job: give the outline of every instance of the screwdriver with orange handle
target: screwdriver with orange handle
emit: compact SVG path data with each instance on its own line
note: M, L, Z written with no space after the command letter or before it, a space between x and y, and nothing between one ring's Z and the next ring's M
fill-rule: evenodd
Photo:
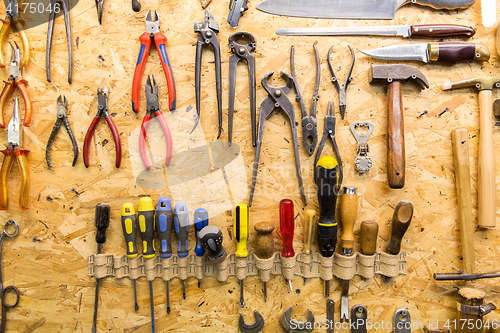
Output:
M138 217L138 222L143 245L143 255L144 259L154 259L155 255L154 238L155 212L153 202L150 197L142 197L139 202ZM154 305L153 288L152 281L149 281L151 316L152 332L155 332Z
M339 180L339 165L336 159L331 156L324 156L318 160L314 171L319 207L319 217L317 223L317 241L320 253L323 257L328 258L332 257L335 251L337 240L337 222L335 218L335 214L338 191L340 187ZM329 280L325 280L325 297L329 296L330 285Z
M316 212L312 209L308 209L307 211L306 209L306 216L304 228L304 250L303 250L305 254L310 254L311 252L311 248L312 238L313 228L315 220L315 216ZM306 282L306 277L303 278L304 286Z
M235 253L236 257L245 258L248 256L247 246L247 242L249 235L249 210L247 204L238 204L235 209L234 226L234 236L237 242L237 248ZM244 279L240 279L240 296L239 307L244 309L245 305L243 291L244 290L243 285Z
M122 205L121 212L121 222L124 236L126 244L127 257L130 259L136 258L138 255L138 251L136 242L137 228L137 219L134 206L132 203L126 203ZM136 312L139 308L137 298L136 279L133 279L134 299L134 306Z
M344 187L340 200L340 215L342 228L341 243L342 241L343 254L346 256L353 256L354 240L354 224L357 216L359 204L358 197L355 187ZM343 280L342 284L341 301L341 322L349 320L349 307L348 303L349 285L349 280Z
M280 209L280 231L283 243L283 249L281 255L282 257L287 258L294 257L295 253L293 247L294 225L294 207L293 202L289 199L284 199L280 201L279 211ZM288 280L291 292L293 290L291 280Z

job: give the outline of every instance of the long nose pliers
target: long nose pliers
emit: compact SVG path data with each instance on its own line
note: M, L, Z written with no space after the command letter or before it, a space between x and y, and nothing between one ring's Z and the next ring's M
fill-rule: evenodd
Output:
M147 12L145 19L146 25L146 31L140 37L141 46L137 63L134 74L132 92L132 105L133 111L137 113L139 110L139 98L142 85L142 79L153 39L155 43L162 65L165 75L168 89L169 101L169 110L172 111L176 109L176 97L175 86L172 69L169 60L166 49L166 45L167 39L165 35L159 31L160 25L159 14L155 10L154 20L152 20L151 10Z
M53 168L51 160L51 154L50 150L52 146L58 131L63 123L67 131L73 146L74 158L71 166L75 166L78 156L78 146L76 140L72 131L67 117L67 113L68 103L66 97L62 95L60 95L57 100L57 119L49 138L46 148L46 161L49 168Z
M201 80L201 67L203 47L211 45L213 49L215 63L216 85L216 90L218 110L218 122L219 126L217 139L220 137L222 128L222 95L221 72L221 62L220 45L217 36L219 30L219 26L209 11L205 9L205 17L203 21L194 24L194 31L199 33L196 49L195 68L195 83L196 105L196 110L197 114L195 124L191 132L192 133L197 126L200 118Z
M147 130L154 113L165 135L166 145L166 152L165 165L169 166L171 159L173 147L171 133L164 117L159 108L158 91L158 86L153 75L152 79L148 76L146 84L147 112L141 125L141 130L139 138L139 145L141 158L147 170L151 169L146 150L146 142Z
M355 55L353 50L351 46L348 46L350 51L352 60L345 82L343 86L341 86L336 76L331 63L330 57L333 50L333 45L329 50L327 59L329 68L332 76L331 81L335 86L338 92L339 96L339 108L342 120L344 119L346 110L346 91L348 86L353 80L352 76L352 72L354 67L355 61Z
M56 3L60 3L62 7L65 23L67 43L68 53L68 81L71 85L72 79L72 39L70 18L69 11L69 0L51 0L50 8L56 8ZM51 78L50 65L52 44L54 28L54 21L56 13L55 10L50 11L48 26L47 40L46 51L46 71L47 81L51 83Z
M26 34L24 30L23 21L18 18L18 11L20 7L18 4L18 0L5 0L6 16L4 20L2 20L2 26L0 30L0 67L4 68L6 65L1 50L8 34L13 24L17 31L18 31L23 47L23 54L20 66L25 67L28 63L30 55L30 51L28 39Z
M22 130L23 128L20 123L18 107L18 99L16 98L14 102L14 108L11 120L8 125L8 141L7 148L1 152L5 155L0 172L0 210L8 210L8 179L15 159L17 160L21 176L21 191L19 201L20 209L28 209L30 179L29 170L27 164L27 154L30 152L22 147Z
M318 94L320 81L320 66L319 53L316 44L313 44L316 61L316 77L315 86L311 102L310 116L308 116L306 105L298 83L295 69L294 52L294 46L291 47L290 60L291 73L294 80L297 94L297 99L300 104L302 120L302 138L303 144L310 157L313 154L318 140L317 131L316 104L320 97Z
M112 133L115 144L116 156L115 166L119 169L121 162L121 142L119 133L108 111L108 90L107 86L102 87L100 85L97 92L98 109L97 113L87 131L84 142L83 151L84 163L87 168L89 167L89 152L90 144L96 128L102 115L104 116L109 127Z
M29 95L27 89L28 82L25 80L20 78L20 63L19 48L16 42L14 42L15 45L15 49L11 42L10 44L12 52L9 69L10 73L8 80L4 82L5 84L2 91L0 95L0 110L1 114L0 119L0 128L5 128L4 116L4 112L7 102L15 88L17 86L23 98L25 106L25 113L23 125L29 127L30 125L32 113L32 103Z

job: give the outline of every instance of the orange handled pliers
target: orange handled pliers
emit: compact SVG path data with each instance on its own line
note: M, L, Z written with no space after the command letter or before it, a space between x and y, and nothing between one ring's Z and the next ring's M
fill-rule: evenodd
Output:
M8 209L8 192L7 183L13 165L14 159L17 159L21 176L21 189L19 205L21 209L28 209L30 181L26 155L30 152L21 146L22 142L22 127L20 124L18 106L18 99L15 98L13 114L8 126L8 142L7 149L0 151L5 155L0 172L0 210L4 210Z
M6 18L2 20L3 24L0 30L0 67L4 68L6 65L2 54L1 49L5 41L10 29L14 26L18 32L22 42L23 48L23 55L21 65L23 67L27 65L29 60L30 55L30 51L28 39L23 26L22 20L18 19L18 12L20 7L17 0L5 0L6 10Z
M148 11L145 18L146 26L146 31L140 37L141 46L133 78L132 97L132 105L133 111L137 113L139 110L139 98L142 85L142 79L153 39L155 43L165 75L168 89L169 101L169 110L172 111L176 109L176 97L175 86L172 69L169 60L166 49L166 45L167 39L165 35L159 31L160 25L159 14L155 10L154 21L152 18L151 11Z
M4 82L5 84L0 96L0 114L1 112L0 121L0 128L5 128L4 113L5 107L7 102L15 88L17 86L23 98L25 106L25 115L23 125L29 127L30 125L32 113L32 103L29 95L27 89L28 84L26 80L19 78L20 76L19 49L18 45L14 41L15 47L10 43L9 43L12 49L12 53L9 70L10 74L8 80Z

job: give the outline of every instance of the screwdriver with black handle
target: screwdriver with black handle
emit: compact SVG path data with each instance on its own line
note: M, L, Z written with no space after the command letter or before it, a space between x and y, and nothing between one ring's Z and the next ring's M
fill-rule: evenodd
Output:
M249 210L247 204L238 204L235 209L234 226L234 236L237 242L237 247L235 255L240 258L246 258L248 255L247 246L247 242L249 235ZM244 309L245 305L243 293L244 290L243 285L244 279L240 279L240 296L239 307Z
M175 206L174 217L174 225L178 244L178 248L177 253L178 257L187 257L189 249L188 248L188 238L189 222L189 218L188 211L186 203L182 202L178 202ZM182 280L183 295L183 299L186 299L185 280Z
M397 205L395 208L392 219L391 235L389 240L386 246L386 252L392 255L396 255L399 254L401 247L401 242L405 234L408 229L412 219L413 213L413 206L410 201L402 200ZM383 275L382 278L385 283L387 283L390 281L390 277Z
M358 197L355 187L344 187L340 200L340 219L342 227L342 232L341 239L344 256L353 256L354 240L354 224L357 216L359 204ZM349 320L349 307L348 303L349 285L349 280L343 280L342 284L341 301L341 322Z
M138 255L138 251L136 242L137 230L137 219L134 206L132 203L126 203L122 205L121 212L121 220L122 228L126 244L127 257L130 259L136 258ZM134 299L134 306L136 312L139 308L137 298L136 279L133 279Z
M96 205L95 214L95 225L97 229L96 237L95 237L97 245L97 254L101 254L103 245L106 241L106 230L109 225L110 211L110 205L105 203L100 203ZM97 312L98 308L98 299L99 283L99 279L96 278L95 300L94 307L94 312L92 329L92 333L96 333Z
M325 156L320 158L315 167L315 180L317 191L319 210L319 217L317 223L317 241L320 253L322 256L327 258L332 257L335 251L337 240L337 222L335 218L335 214L338 190L342 184L338 184L339 174L339 166L337 160L330 156ZM330 283L327 279L325 282L325 297L329 296Z
M209 220L208 213L206 209L202 208L199 208L195 211L194 216L194 223L195 231L196 243L194 251L197 257L203 257L205 253L205 249L201 244L199 236L199 232L205 227L208 226ZM200 288L200 280L198 280L198 288Z
M139 202L138 217L138 222L143 245L143 258L148 260L150 259L154 259L155 255L154 238L155 212L153 202L150 197L142 197ZM152 332L155 332L154 305L153 288L152 281L149 281L151 316Z
M163 196L158 199L155 216L155 227L159 237L160 255L161 258L169 258L172 256L171 239L172 232L173 228L173 214L171 202L170 197ZM171 309L170 309L169 282L167 279L166 284L166 292L167 314L169 314Z

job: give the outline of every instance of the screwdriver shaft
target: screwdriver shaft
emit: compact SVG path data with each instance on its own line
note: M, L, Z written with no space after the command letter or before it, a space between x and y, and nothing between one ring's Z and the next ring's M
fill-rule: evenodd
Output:
M264 282L264 301L267 302L267 282Z
M325 293L324 291L325 297L329 297L330 291L330 282L331 281L327 280L325 282Z
M134 295L135 307L135 311L138 311L139 309L137 297L136 281L134 278L133 283Z
M96 279L96 283L95 298L94 309L93 324L92 329L92 333L96 333L96 324L97 318L98 300L99 283L99 279Z
M169 282L167 279L166 284L166 296L167 310L167 314L169 314L171 310L170 308L170 304L169 289Z
M152 332L154 333L155 331L155 326L154 309L154 303L153 290L153 286L152 281L149 281L150 297L151 318Z
M183 297L183 299L186 299L186 293L185 280L182 280Z
M291 292L293 292L293 288L292 285L291 280L288 280Z
M241 279L240 282L240 297L239 306L240 308L244 308L245 306L244 297L244 293L243 295L244 291L243 284L244 279Z

